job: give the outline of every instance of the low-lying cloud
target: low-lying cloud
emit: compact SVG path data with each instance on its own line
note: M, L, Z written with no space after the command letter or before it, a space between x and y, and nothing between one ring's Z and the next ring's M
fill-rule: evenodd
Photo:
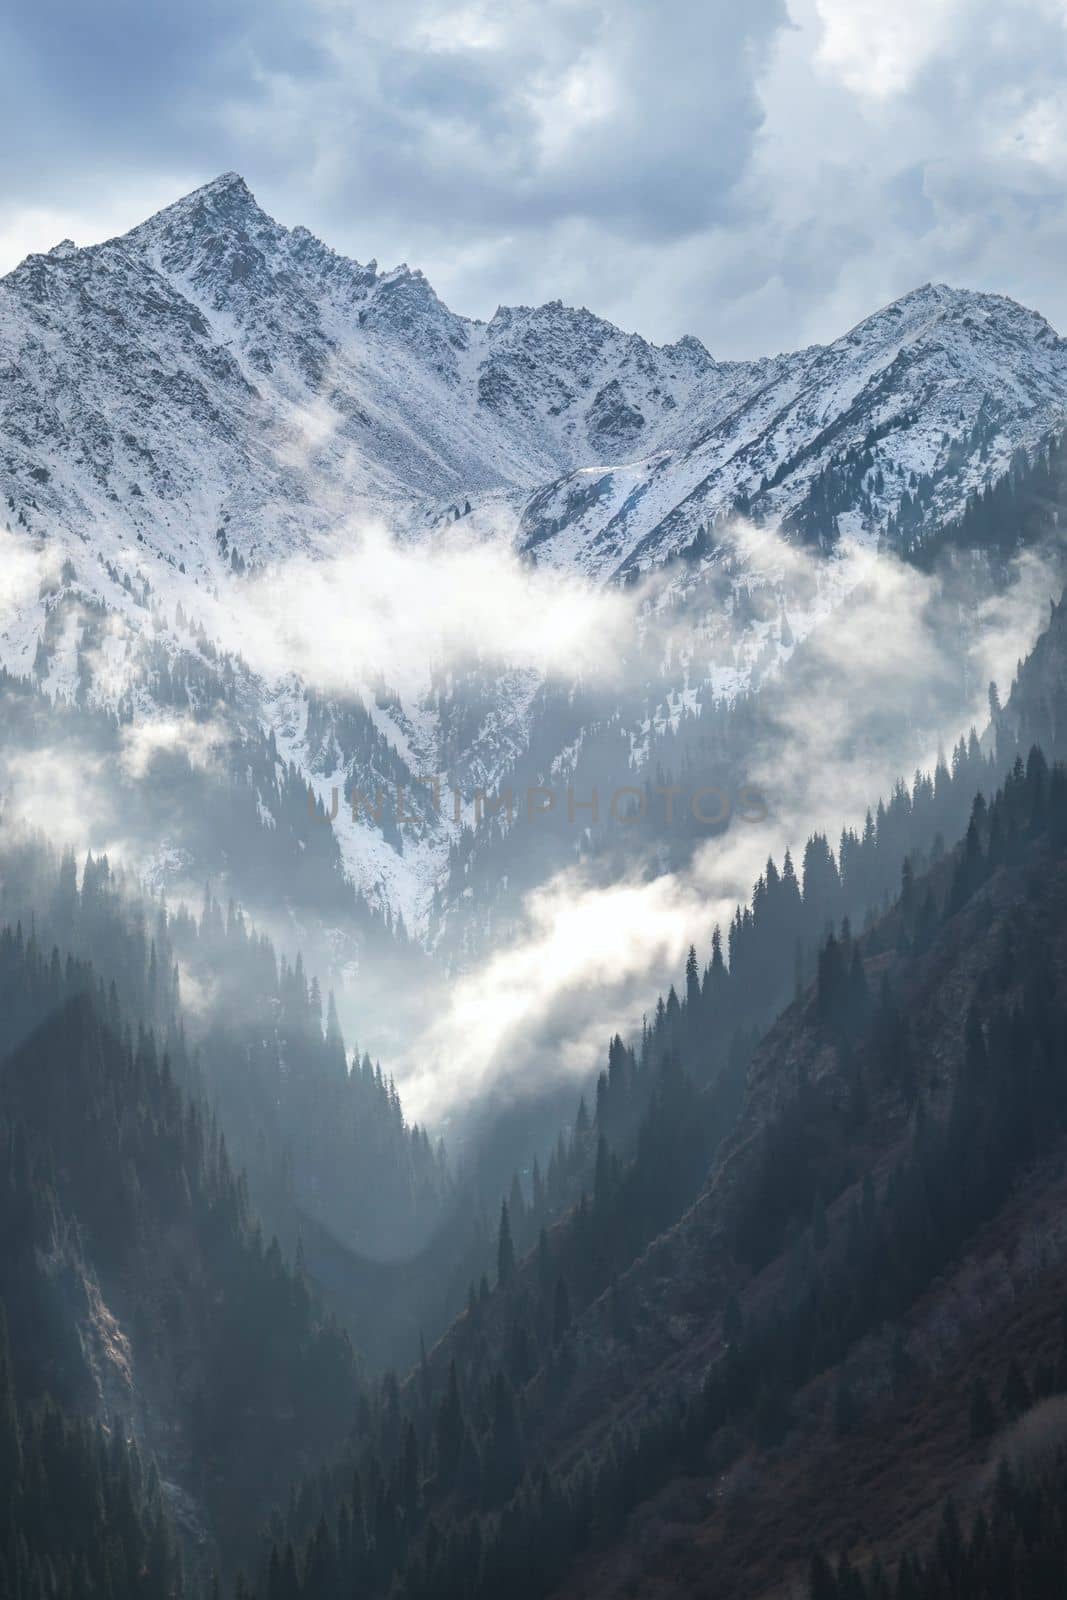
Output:
M1031 648L1063 583L1056 558L1029 551L1018 557L1009 586L985 599L975 595L962 613L959 575L923 573L868 546L848 549L829 576L843 590L837 610L805 641L804 656L768 687L776 736L753 751L749 779L769 801L766 821L736 828L699 846L686 870L649 876L648 870L606 887L581 866L566 870L527 897L519 927L510 939L440 993L438 1012L398 1065L406 1107L431 1122L458 1116L490 1091L519 1098L564 1079L587 1080L600 1064L606 1040L615 1030L635 1029L670 983L679 981L685 952L692 941L706 960L713 926L726 926L737 903L745 903L770 854L780 862L787 846L797 859L812 831L823 831L835 848L842 825L861 826L865 811L919 764L928 766L973 725L985 726L989 680L997 678L1005 698L1017 660ZM753 566L789 585L811 587L827 582L827 566L772 531L739 525L736 544Z
M610 675L630 632L634 600L576 577L527 565L504 540L478 540L453 529L404 545L379 525L359 525L334 540L334 552L321 559L301 556L269 568L247 580L226 607L233 607L232 624L219 628L258 673L276 678L292 672L324 691L349 693L382 677L403 695L416 695L428 687L431 669L481 661L571 679Z
M766 529L739 522L729 534L741 573L772 595L771 614L789 614L802 641L785 670L766 679L760 695L774 733L753 747L746 779L767 801L768 814L698 846L684 871L663 872L652 838L618 881L606 883L585 865L570 866L527 895L512 932L468 970L429 989L419 1024L391 1060L411 1116L446 1123L489 1091L517 1095L559 1080L583 1078L595 1068L609 1033L634 1026L678 973L691 940L705 957L712 928L746 899L769 854L798 853L815 828L836 840L842 824L860 825L867 806L985 717L989 681L995 678L1005 699L1017 659L1027 653L1061 584L1055 559L1033 551L1018 557L1009 584L983 588L967 565L929 575L863 544L849 544L829 563ZM427 687L432 669L477 661L573 681L582 677L633 692L635 630L645 633L639 673L664 652L697 654L707 614L656 603L663 574L639 590L610 590L524 563L504 539L480 540L454 525L422 544L403 544L376 526L351 527L321 560L301 557L227 585L224 597L194 596L209 631L266 679L295 678L326 693L354 693L383 678L411 704ZM90 832L123 855L122 819L114 808L113 783L134 784L161 758L180 753L196 768L213 765L226 730L188 716L162 715L123 727L116 773L71 764L60 750L12 758L7 770L7 810L81 850ZM0 628L30 607L44 579L42 556L8 537L0 570ZM374 1018L365 1014L359 1032L373 1044ZM360 1015L359 979L351 1006Z
M208 769L215 765L219 753L229 738L228 731L215 721L199 722L190 717L163 717L157 720L139 722L122 728L120 763L123 774L134 781L145 776L159 755L182 755L193 768Z

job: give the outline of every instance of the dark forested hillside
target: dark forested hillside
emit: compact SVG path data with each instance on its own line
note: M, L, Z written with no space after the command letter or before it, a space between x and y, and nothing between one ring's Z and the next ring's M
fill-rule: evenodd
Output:
M46 956L18 930L0 933L0 977L7 1017L15 1017L23 1040L3 1063L0 1126L0 1185L4 1194L0 1283L10 1351L7 1370L29 1442L58 1433L56 1473L64 1453L96 1449L91 1437L57 1411L106 1418L120 1462L125 1420L180 1488L162 1498L193 1521L205 1559L216 1549L232 1560L300 1462L308 1462L342 1435L359 1391L350 1340L319 1309L300 1270L293 1272L250 1215L246 1181L234 1168L215 1121L183 1092L152 1031L130 1028L88 964ZM62 1480L49 1486L30 1480L14 1493L32 1498L64 1493ZM149 1500L163 1516L158 1483Z
M419 1252L453 1218L458 1206L441 1148L405 1120L395 1088L379 1066L357 1053L353 1071L332 1000L307 973L300 957L289 963L232 900L224 910L208 886L197 914L146 896L104 857L77 864L70 852L57 856L43 842L10 830L0 851L0 923L30 930L39 949L93 962L108 991L108 1004L131 1023L154 1029L184 1090L205 1100L227 1133L233 1165L246 1170L255 1209L292 1254L303 1230L306 1248L348 1252L357 1268L362 1254L372 1262L401 1260ZM397 1339L393 1360L410 1358L417 1349L420 1317L442 1321L458 1307L461 1290L445 1278L421 1304L392 1291L397 1320L381 1319L378 1343L361 1311L370 1297L380 1310L380 1285L354 1286L345 1305L369 1336L362 1343L377 1365ZM24 1033L19 1000L0 1024L6 1049ZM183 987L197 996L191 1020L184 1009Z
M1067 602L1060 603L1005 699L990 691L990 725L872 807L864 825L767 861L750 898L656 1003L638 1039L615 1035L567 1125L550 1144L519 1126L517 1171L501 1180L512 1144L498 1133L475 1174L450 1171L443 1148L407 1120L388 1070L345 1043L334 1003L298 957L283 957L240 905L205 886L197 911L148 896L100 855L77 861L12 828L0 848L0 1396L10 1515L0 1554L3 1596L202 1592L215 1571L265 1600L645 1594L752 1596L810 1583L816 1595L935 1594L947 1571L1039 1580L1013 1552L1042 1514L1033 1573L1060 1549L1048 1516L1062 1468L1029 1434L1059 1445L1067 1384L1067 1262L1055 1221L1067 1135L1067 778ZM296 819L297 783L267 746L241 749L292 823L292 851L330 831ZM744 703L728 715L709 708L710 751L743 746L755 726ZM237 777L218 787L238 834L257 790ZM5 687L29 738L38 710L10 683ZM845 1492L829 1492L846 1450L862 1463ZM605 724L598 760L622 759L620 731ZM479 855L456 860L457 893ZM335 879L327 844L314 870Z
M26 1531L3 1547L9 1592L174 1592L241 1565L263 1600L330 1597L650 1592L762 1594L781 1582L881 1584L871 1553L907 1582L937 1584L939 1502L953 1494L962 1559L981 1569L985 1471L998 1440L1036 1405L1055 1438L1062 1391L1058 1233L1048 1233L1067 1122L1067 923L1067 780L1063 775L1067 606L1060 605L987 731L877 807L862 832L808 839L800 864L768 862L750 901L658 1003L639 1040L612 1039L603 1071L555 1147L500 1194L491 1228L420 1129L409 1127L382 1068L346 1049L330 997L208 889L198 916L145 899L101 858L77 865L31 840L6 840L0 889L0 1152L6 1196L0 1266L10 1498ZM805 1485L823 1482L843 1448L883 1449L871 1476L895 1472L886 1436L909 1438L927 1414L937 1445L922 1508L901 1492L882 1531L859 1484L814 1517ZM1000 1546L1020 1537L1014 1520L1054 1492L1054 1468L1027 1458L997 1480ZM408 1370L420 1327L431 1336L409 1377L361 1378L349 1333L382 1364ZM184 984L211 998L190 1028L181 1008ZM1037 1241L1009 1266L1003 1244L1013 1229ZM973 1357L986 1310L1005 1331ZM99 1528L121 1514L124 1532L100 1554ZM755 1506L778 1507L755 1549ZM370 1239L405 1266L360 1255ZM933 1377L955 1373L934 1407Z
M388 1303L354 1246L404 1253L447 1221L453 1202L441 1152L403 1118L395 1088L367 1058L349 1060L332 1002L231 907L226 915L208 891L199 918L146 898L102 857L82 864L10 829L0 853L0 1298L6 1314L5 1373L19 1468L7 1496L15 1522L0 1571L13 1596L79 1592L83 1565L103 1593L171 1593L181 1551L192 1591L245 1554L273 1503L283 1500L294 1477L337 1447L358 1419L362 1380L349 1334L320 1302L317 1278L338 1310L377 1360L417 1349L419 1308L447 1317L448 1272ZM130 1503L114 1546L94 1543L114 1482ZM190 1033L182 1007L183 982L203 996ZM323 1269L340 1254L346 1282ZM144 1469L122 1466L127 1442ZM72 1496L67 1524L57 1497Z
M5 1329L0 1322L0 1467L4 1492L5 1523L0 1539L0 1593L7 1600L53 1595L63 1600L99 1593L125 1600L135 1596L170 1597L182 1593L182 1568L171 1519L164 1504L158 1471L153 1463L146 1474L137 1446L126 1438L120 1421L108 1429L65 1415L52 1400L21 1405L13 1379Z
M495 1268L472 1288L467 1312L400 1390L387 1385L371 1403L368 1432L327 1477L307 1482L261 1555L258 1583L267 1596L401 1592L409 1596L663 1593L749 1596L777 1592L784 1581L846 1584L852 1562L867 1571L873 1551L902 1582L937 1582L939 1502L954 1494L969 1519L997 1481L1000 1555L1021 1537L1017 1521L1052 1492L1028 1456L995 1479L1003 1432L1038 1402L1037 1433L1059 1438L1065 1268L1054 1209L1067 1128L1067 776L1038 749L1012 754L1039 722L1053 751L1064 734L1052 709L1065 612L1054 607L1046 642L1020 674L987 757L973 741L935 784L917 783L894 846L899 894L858 933L842 909L885 894L873 873L848 902L836 858L820 854L828 936L815 941L810 980L789 954L819 875L767 874L793 925L764 959L793 995L761 1043L718 947L705 974L691 957L682 1000L671 993L638 1052L615 1040L597 1098L553 1160L581 1192L524 1256L516 1246L552 1208L539 1174L529 1201L518 1184L500 1212ZM859 1445L880 1455L843 1490L829 1488L836 1460ZM711 1051L706 1031L731 1013L751 1026ZM933 845L935 805L943 822L964 812L961 843ZM921 1504L904 1467L923 1427ZM962 804L965 786L1008 766L1003 784ZM760 892L739 927L776 924ZM881 822L853 859L875 862ZM991 1561L979 1526L965 1560ZM1044 1559L1065 1554L1050 1529ZM973 1355L990 1316L993 1338ZM808 1487L824 1486L816 1515Z
M1067 757L1067 604L1050 606L1049 625L1020 671L1003 708L996 699L994 717L980 742L973 729L931 773L917 772L911 784L901 781L867 815L863 830L844 829L836 843L817 833L807 838L798 872L787 849L780 866L769 859L746 907L738 906L726 933L715 929L706 965L692 948L679 983L658 999L638 1041L612 1040L587 1108L580 1105L570 1137L558 1139L544 1174L535 1158L526 1181L513 1180L509 1198L511 1230L521 1248L535 1245L541 1225L556 1218L594 1185L601 1139L611 1157L628 1158L637 1149L642 1123L664 1071L698 1090L694 1112L682 1118L690 1155L678 1149L664 1164L668 1193L694 1195L739 1091L741 1076L757 1039L784 1007L815 979L824 962L827 933L838 928L870 929L898 897L916 918L920 937L925 937L936 921L936 902L916 888L917 880L944 860L950 843L965 833L976 794L991 792L1036 743L1058 760Z

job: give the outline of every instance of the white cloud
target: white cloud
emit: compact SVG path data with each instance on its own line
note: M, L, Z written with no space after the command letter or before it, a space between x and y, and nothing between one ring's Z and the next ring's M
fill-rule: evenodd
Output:
M0 528L0 630L20 621L29 605L36 599L42 583L55 574L55 559L47 548L6 530Z
M227 733L220 725L210 722L197 722L190 718L166 717L151 721L141 721L124 727L121 734L120 765L125 776L134 780L144 777L158 754L181 753L194 768L207 769L214 764L219 750L226 743Z
M929 60L950 45L965 0L896 0L890 7L877 0L815 0L823 32L816 56L818 64L837 74L854 94L882 99L901 94L910 88Z
M62 748L54 746L35 750L9 752L5 755L3 778L3 812L5 824L42 832L52 845L82 853L96 840L98 848L102 830L107 830L113 815L106 788L106 772L103 762L79 752L76 760ZM102 848L115 859L123 853L117 844L110 841Z
M560 573L525 566L505 540L477 541L454 528L414 545L401 545L380 526L351 526L333 539L335 553L322 559L297 558L267 570L240 589L235 613L220 630L258 672L275 677L294 670L321 689L352 690L384 673L388 683L408 696L427 687L430 668L479 659L573 678L611 673L632 613L633 599Z
M589 1074L610 1032L639 1020L633 1014L635 995L654 1000L653 974L676 970L692 929L708 913L696 890L668 874L648 883L619 883L603 889L584 882L580 871L563 873L527 897L525 929L510 947L494 952L474 970L453 982L441 999L441 1012L417 1041L400 1073L405 1106L416 1119L436 1122L449 1113L457 1114L487 1092L533 1093L552 1081Z
M843 824L861 827L865 811L919 764L927 766L973 724L985 725L988 680L996 676L1005 695L1017 656L1027 652L1046 620L1058 570L1035 551L1021 556L1012 582L1000 595L972 605L965 632L960 630L960 594L937 577L858 546L836 565L835 585L850 592L826 625L808 637L804 673L785 675L769 693L775 735L753 750L747 779L768 802L765 819L742 821L698 850L687 871L637 876L605 886L580 866L561 873L526 898L520 924L508 941L438 994L432 1021L400 1053L397 1072L406 1105L421 1120L455 1116L491 1091L519 1096L564 1078L584 1079L599 1066L609 1034L634 1028L670 983L679 981L685 951L692 941L706 960L713 925L727 926L736 903L746 903L768 857L791 848L797 862L812 831L823 831L835 848ZM772 531L739 524L733 535L751 569L788 588L814 589L826 577L822 563Z

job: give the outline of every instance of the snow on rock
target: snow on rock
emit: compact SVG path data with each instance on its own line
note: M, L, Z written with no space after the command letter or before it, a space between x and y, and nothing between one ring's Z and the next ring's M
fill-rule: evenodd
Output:
M36 670L48 692L73 697L85 671L84 608L108 619L95 645L92 695L113 704L129 689L124 668L145 636L170 653L203 651L202 623L226 649L227 597L242 571L333 548L360 515L384 519L409 543L454 520L479 537L513 538L532 560L606 583L659 565L737 505L770 522L819 512L819 484L836 472L840 495L821 532L848 544L877 538L919 476L933 474L935 512L956 513L969 493L1062 422L1067 404L1067 347L1040 316L1002 297L927 285L870 317L833 344L753 362L718 362L692 337L662 348L563 303L499 309L487 324L450 312L420 272L345 259L301 227L284 228L263 212L240 176L228 172L117 239L82 250L65 241L0 279L0 487L7 526L43 576L8 602L0 622L0 662L21 674ZM269 682L236 664L235 715L274 729L280 754L305 772L319 794L397 766L410 775L441 770L487 790L523 749L537 678L501 671L460 747L446 737L433 703L380 703L365 689L365 770L309 743L304 686L292 676ZM343 807L338 826L346 869L368 896L422 927L457 831L444 808L418 844L397 852L380 832L350 823ZM729 695L744 690L768 652L757 636L737 667L718 667L714 688ZM157 710L142 692L135 711L148 718Z

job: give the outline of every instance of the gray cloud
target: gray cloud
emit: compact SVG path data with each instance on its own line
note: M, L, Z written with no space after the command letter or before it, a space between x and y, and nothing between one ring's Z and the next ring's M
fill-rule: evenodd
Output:
M476 0L399 0L388 12L343 0L253 5L250 0L192 0L182 7L152 8L111 0L86 8L67 0L19 1L1 29L10 120L31 136L0 155L5 211L0 248L8 260L69 217L85 238L137 220L142 208L229 167L242 170L267 208L363 258L417 263L456 309L489 316L497 303L564 297L662 340L695 331L718 354L752 354L834 336L873 307L929 278L1006 291L1067 323L1067 293L1061 271L1067 228L1062 176L1067 149L1067 32L1060 0L1020 0L1008 9L984 0L757 0L670 0L654 7L637 0L529 0L506 8Z

